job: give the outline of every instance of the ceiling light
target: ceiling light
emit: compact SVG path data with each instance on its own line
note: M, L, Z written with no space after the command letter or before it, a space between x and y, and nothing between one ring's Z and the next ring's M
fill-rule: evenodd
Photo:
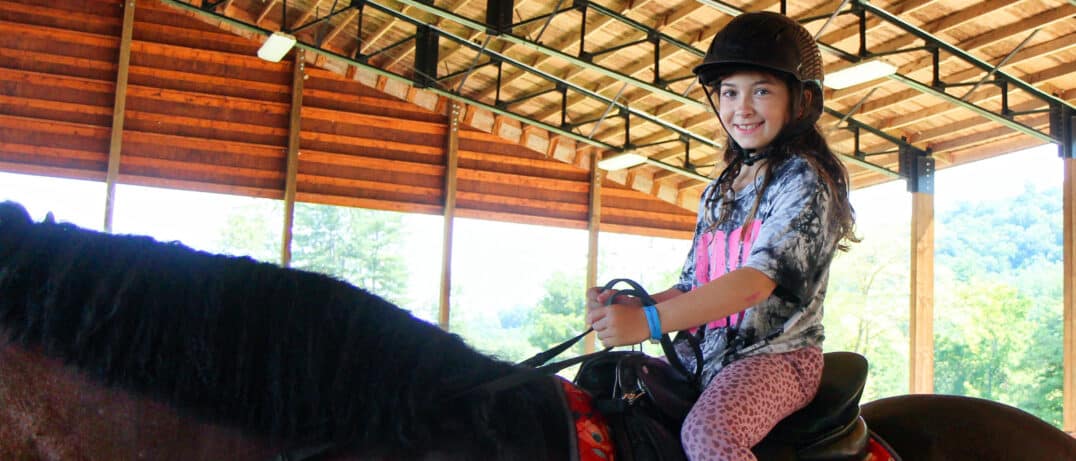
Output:
M292 35L282 32L277 31L272 34L268 38L259 49L257 53L258 57L264 60L272 62L278 62L293 48L296 43L296 38Z
M619 154L615 154L602 160L598 164L598 168L608 171L614 171L633 167L645 163L648 158L632 151L627 151Z
M838 90L874 80L894 74L897 70L897 67L884 61L878 60L867 60L825 76L823 83L827 87Z

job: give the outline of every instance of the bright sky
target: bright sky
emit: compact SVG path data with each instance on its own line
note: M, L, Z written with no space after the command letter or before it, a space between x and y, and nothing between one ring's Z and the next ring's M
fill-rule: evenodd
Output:
M543 280L532 275L560 271L583 274L586 266L586 236L585 231L459 219L455 227L453 279L477 282L467 284L470 291L452 294L457 302L498 310L533 302L542 292ZM117 187L115 232L151 235L160 240L180 240L193 247L218 252L220 230L233 210L261 199L121 185ZM1055 146L1047 145L1029 150L941 171L935 177L936 213L943 213L960 201L993 199L1020 194L1027 182L1061 185L1063 169ZM105 186L101 183L0 173L0 200L15 200L25 205L37 220L51 210L58 219L94 229L103 228ZM639 278L648 270L678 268L686 252L686 243L663 239L653 241L610 235L601 240L606 258L602 264L615 275ZM411 267L414 303L436 300L440 274L441 234L442 219L438 216L413 215L405 217L406 232L413 234L405 251ZM862 228L908 218L911 203L903 180L854 191L851 196ZM646 252L619 251L615 248L644 244L648 246Z
M962 201L994 200L1020 194L1028 182L1043 185L1060 185L1063 180L1062 164L1055 145L1048 144L1007 155L992 158L938 171L934 177L935 214L943 213ZM888 183L853 191L851 195L858 222L884 222L896 217L910 215L911 201L905 181L894 181Z
M180 239L193 246L216 243L218 229L205 224L220 221L235 208L255 199L225 195L188 192L119 185L117 195L117 210L114 225L118 233L152 233L160 239ZM942 197L960 200L992 199L1018 194L1028 181L1043 184L1061 184L1063 171L1054 145L1048 144L1020 152L939 171L935 179L935 192L939 199L935 206L942 207L951 200L941 201ZM105 188L103 183L4 173L0 172L0 199L20 201L38 219L43 218L46 212L52 211L58 219L97 229L103 226ZM906 187L902 180L853 191L853 199L861 204L856 207L860 219L870 219L876 215L884 216L893 214L893 209L880 203L886 198L902 203ZM494 235L510 235L504 223L486 223L484 228ZM475 238L491 243L469 230L456 236L459 241ZM560 229L540 229L556 238ZM205 200L194 200L191 196L205 196Z

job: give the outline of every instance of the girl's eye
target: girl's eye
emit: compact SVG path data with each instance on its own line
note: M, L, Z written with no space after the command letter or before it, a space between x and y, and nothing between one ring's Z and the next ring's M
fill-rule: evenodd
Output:
M765 88L757 88L755 92L757 96L758 95L762 96L770 94L769 90Z
M719 94L723 97L729 98L734 97L736 96L736 92L733 90L724 90Z

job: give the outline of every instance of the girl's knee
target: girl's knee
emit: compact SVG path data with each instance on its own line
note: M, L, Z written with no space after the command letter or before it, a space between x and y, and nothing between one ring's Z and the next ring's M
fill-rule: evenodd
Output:
M751 461L756 460L749 447L745 446L730 433L700 426L685 426L681 429L681 441L684 452L688 460L696 461L705 460L738 461Z

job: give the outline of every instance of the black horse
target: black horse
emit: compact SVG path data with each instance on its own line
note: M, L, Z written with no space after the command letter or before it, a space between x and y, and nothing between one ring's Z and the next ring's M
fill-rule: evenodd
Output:
M0 203L0 459L110 459L142 457L162 459L220 458L265 460L268 453L288 460L315 454L319 459L554 460L578 459L576 428L557 377L531 379L504 391L485 391L482 385L519 372L521 367L477 353L456 336L420 320L375 295L328 276L240 258L198 252L177 243L161 243L147 237L109 235L51 222L33 223L20 205ZM907 460L1076 459L1076 441L1020 410L973 399L932 396L907 396L866 404L862 413L870 427L890 441Z

